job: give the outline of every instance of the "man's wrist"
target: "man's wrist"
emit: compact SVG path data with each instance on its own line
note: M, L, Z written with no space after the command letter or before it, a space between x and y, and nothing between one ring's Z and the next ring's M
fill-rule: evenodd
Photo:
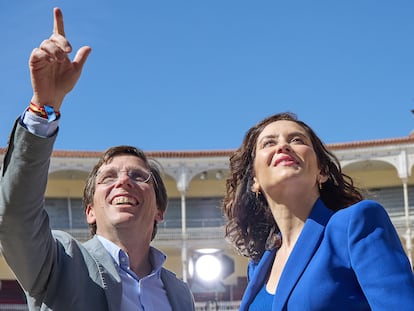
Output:
M55 111L53 107L51 106L43 105L45 106L40 106L31 101L29 106L27 110L36 115L43 118L48 120L48 122L51 122L56 120L60 118L60 113L59 111Z
M56 134L58 127L60 119L57 119L53 121L49 121L48 119L41 117L34 113L30 111L26 108L21 117L20 124L24 127L30 132L38 136L43 137L50 137Z

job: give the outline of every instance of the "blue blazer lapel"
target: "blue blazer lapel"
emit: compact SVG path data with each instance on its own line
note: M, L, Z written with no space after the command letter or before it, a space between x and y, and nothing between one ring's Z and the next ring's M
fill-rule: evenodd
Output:
M303 229L294 248L291 253L282 273L275 295L272 308L273 311L284 309L291 292L300 278L318 247L323 237L324 230L327 223L333 212L326 207L322 201L318 199L313 208L310 215L306 221Z
M269 270L272 264L276 253L276 248L271 251L266 251L263 255L260 261L257 265L252 262L249 263L249 270L248 274L249 276L249 281L242 299L240 306L239 311L247 311L251 303L261 288L264 284ZM251 271L252 268L255 271Z

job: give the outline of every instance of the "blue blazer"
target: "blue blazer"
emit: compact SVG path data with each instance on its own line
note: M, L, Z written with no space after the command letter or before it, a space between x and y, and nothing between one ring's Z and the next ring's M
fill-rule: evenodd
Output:
M414 310L414 277L410 263L404 251L397 233L385 209L375 201L365 200L334 213L319 199L315 204L282 273L270 310L298 310L302 311L311 310L380 310L393 311ZM266 282L266 276L272 265L277 250L266 251L258 263L250 262L248 268L249 282L241 302L240 310L247 310L258 292Z

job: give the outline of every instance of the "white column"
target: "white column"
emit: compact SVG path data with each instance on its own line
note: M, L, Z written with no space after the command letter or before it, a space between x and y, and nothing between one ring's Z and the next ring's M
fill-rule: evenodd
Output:
M186 209L186 192L188 188L188 176L185 168L181 168L180 175L177 184L177 188L181 195L181 221L182 225L181 227L182 231L181 234L182 248L181 252L182 268L182 277L184 282L187 282L188 263L187 248L187 240Z
M407 183L407 179L404 178L403 181L404 204L405 217L406 233L405 237L406 241L406 245L407 255L410 261L412 267L413 264L412 259L412 240L411 242L412 237L411 230L411 226L409 210L408 190Z
M182 232L182 249L181 253L182 263L182 270L183 282L187 282L188 261L187 254L187 242L186 221L186 200L185 191L181 192L181 212Z
M69 195L68 194L67 201L68 218L69 223L68 226L69 224L69 229L73 230L72 229L73 225L72 225L73 223L72 216L71 199Z

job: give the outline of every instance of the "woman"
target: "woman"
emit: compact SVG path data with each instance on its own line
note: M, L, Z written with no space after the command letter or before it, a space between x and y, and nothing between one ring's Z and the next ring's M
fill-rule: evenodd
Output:
M248 276L249 281L239 310L414 310L414 278L410 263L404 251L396 231L383 207L374 201L364 200L362 192L353 185L352 179L343 173L338 160L324 145L312 129L290 113L282 113L266 118L248 131L241 146L230 159L230 174L226 184L227 192L222 206L228 219L226 227L226 236L243 255L249 257Z

